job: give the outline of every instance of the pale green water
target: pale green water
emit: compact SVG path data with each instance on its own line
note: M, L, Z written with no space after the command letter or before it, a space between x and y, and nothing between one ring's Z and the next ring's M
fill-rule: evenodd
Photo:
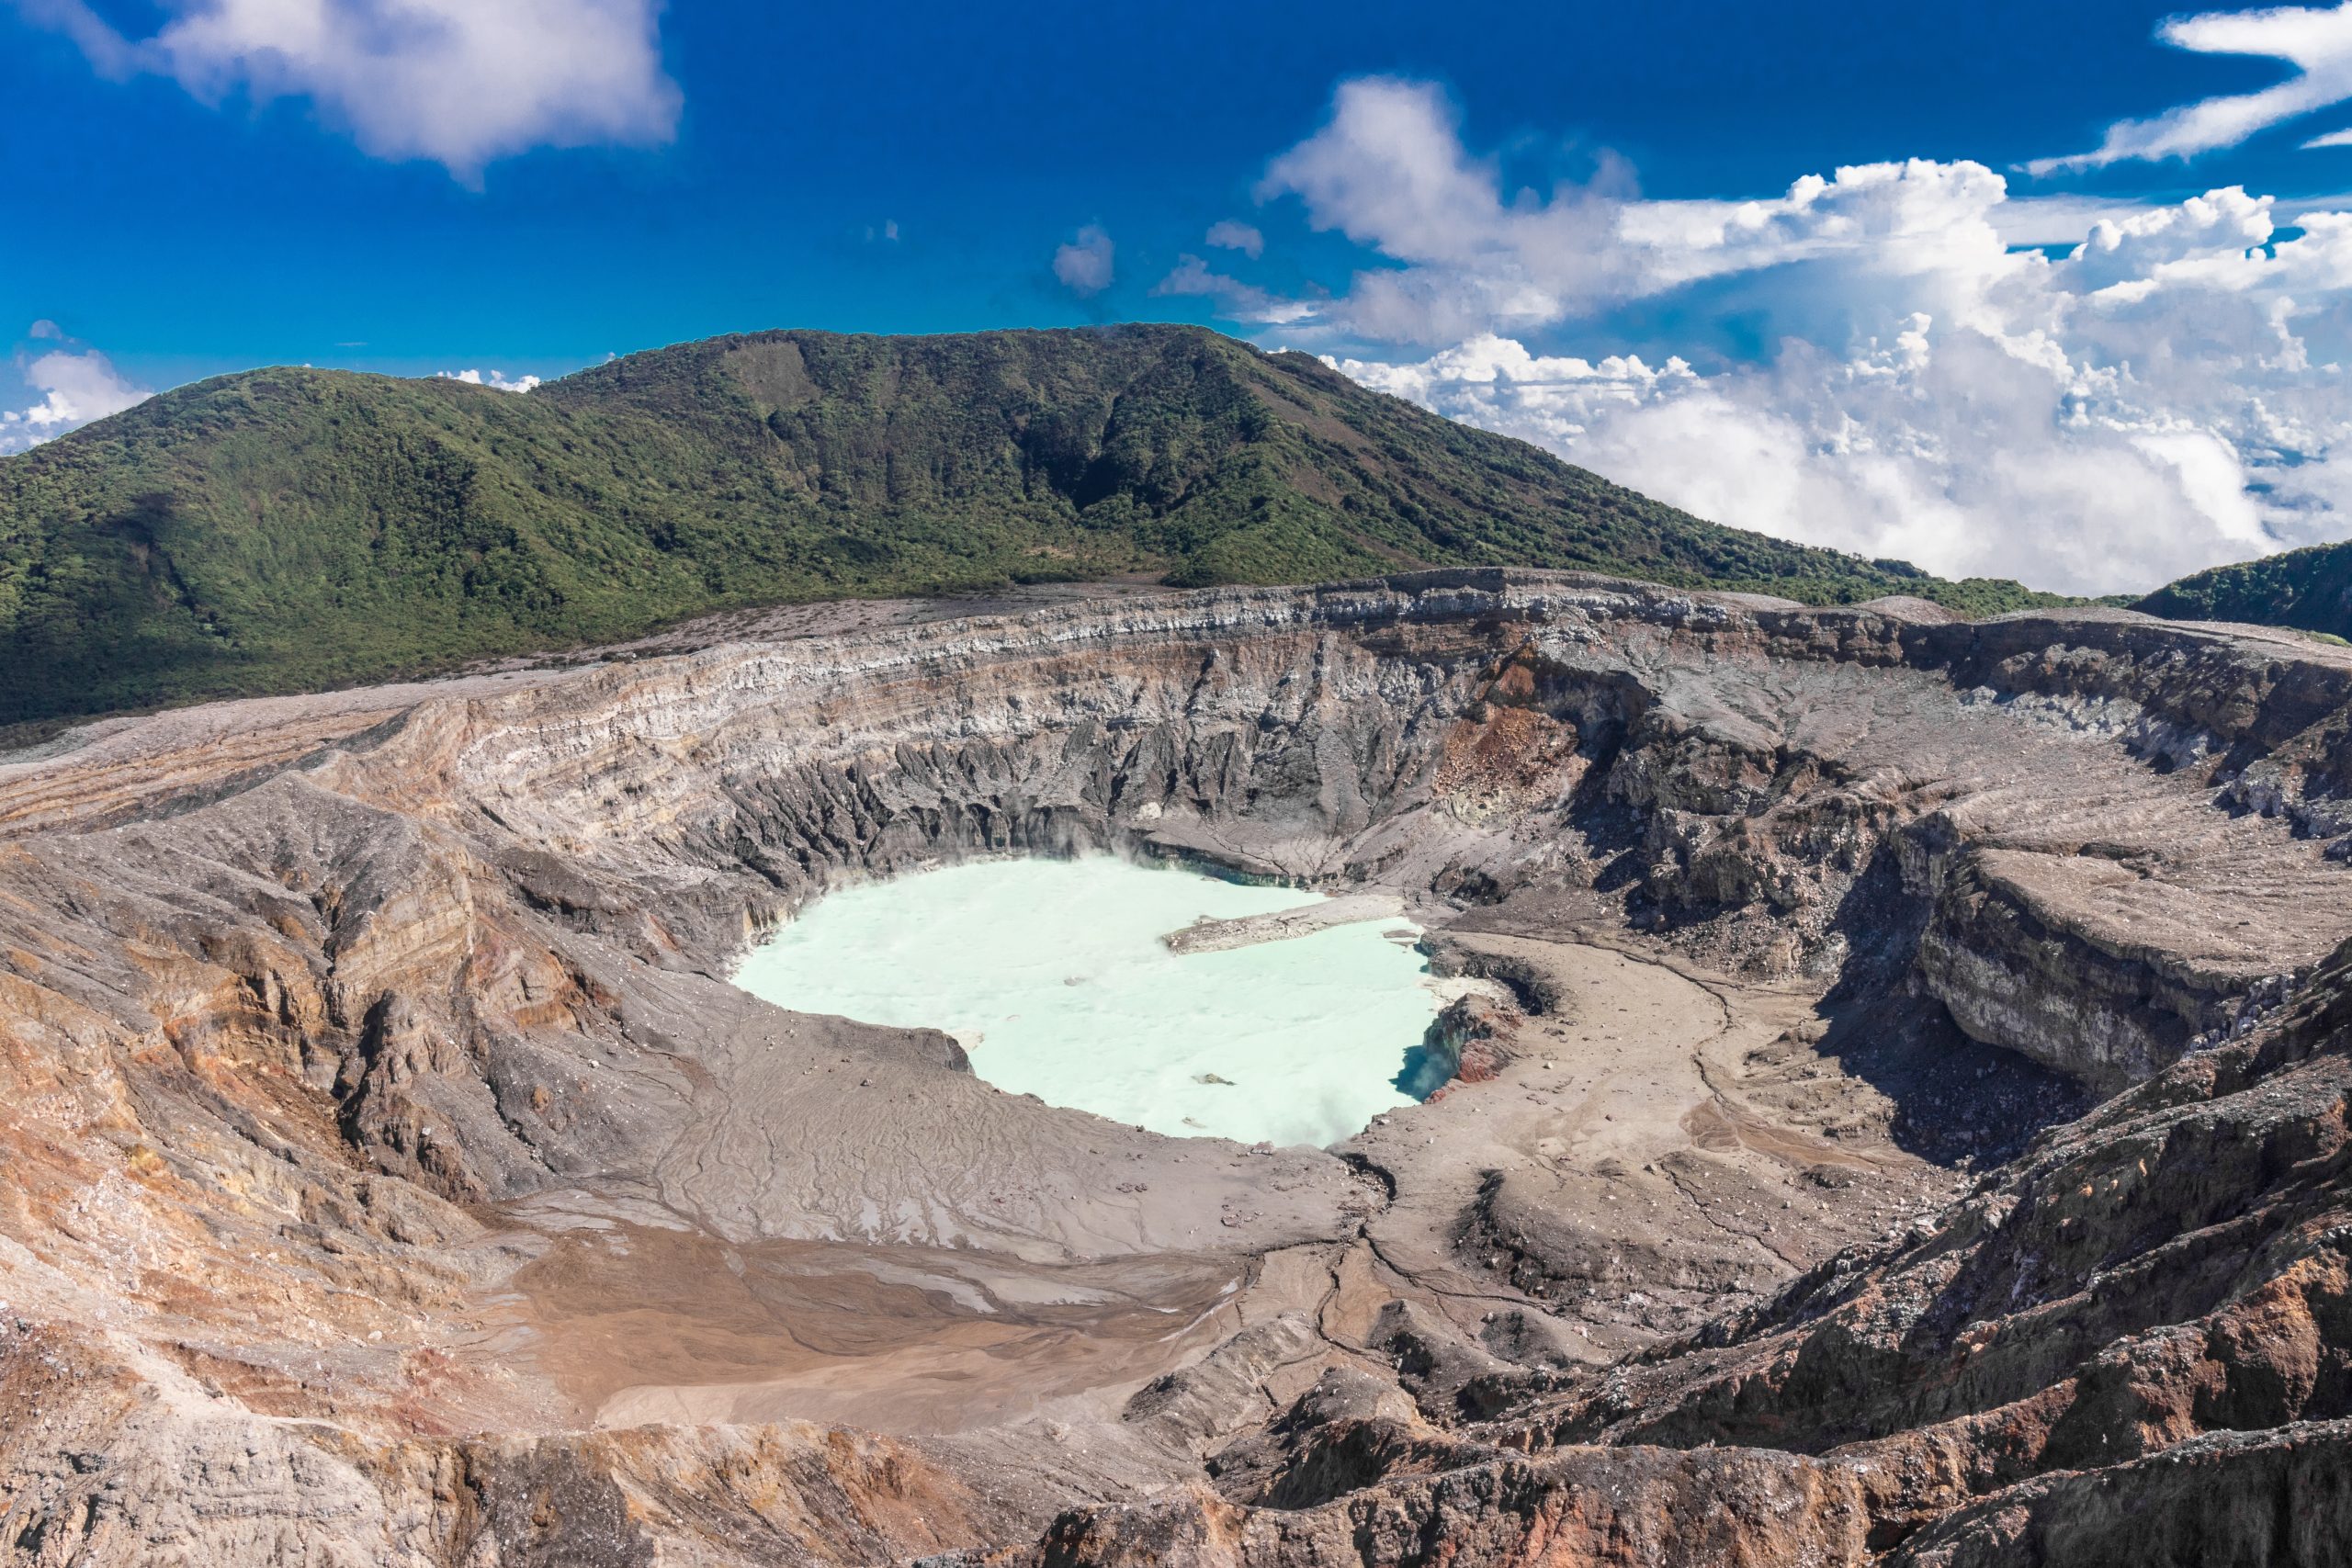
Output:
M939 1027L958 1036L980 1077L1001 1088L1166 1134L1325 1145L1353 1135L1380 1111L1409 1101L1395 1081L1409 1066L1438 1005L1417 951L1383 936L1406 922L1381 919L1245 948L1175 956L1158 939L1204 915L1227 918L1297 907L1315 898L1295 890L1237 886L1191 873L1101 857L1077 861L1005 860L937 870L839 891L815 903L744 961L735 983L778 1006L892 1025Z

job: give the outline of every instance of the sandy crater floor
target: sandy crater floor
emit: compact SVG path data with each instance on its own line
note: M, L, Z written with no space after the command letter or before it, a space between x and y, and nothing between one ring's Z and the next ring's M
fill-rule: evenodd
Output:
M1555 1360L1600 1362L1705 1314L1734 1290L1753 1289L1948 1198L1965 1179L1898 1147L1889 1135L1893 1102L1805 1039L1821 1029L1809 994L1701 976L1634 941L1555 941L1516 933L1507 911L1478 911L1441 940L1541 976L1549 1006L1525 1024L1497 1076L1389 1110L1341 1147L1380 1189L1355 1235L1250 1258L1175 1252L1057 1265L973 1250L774 1240L738 1245L611 1194L583 1191L513 1205L498 1218L536 1252L465 1338L467 1355L522 1365L553 1379L587 1425L812 1420L911 1437L968 1435L995 1427L1108 1423L1136 1392L1252 1325L1303 1317L1313 1328L1266 1375L1270 1393L1307 1386L1330 1365L1368 1364L1375 1321L1392 1302L1440 1314L1474 1337L1489 1333L1499 1311L1545 1304L1562 1315L1532 1317ZM1596 1285L1562 1298L1558 1283L1531 1275L1498 1288L1506 1245L1464 1227L1463 1214L1502 1206L1532 1213L1589 1249Z

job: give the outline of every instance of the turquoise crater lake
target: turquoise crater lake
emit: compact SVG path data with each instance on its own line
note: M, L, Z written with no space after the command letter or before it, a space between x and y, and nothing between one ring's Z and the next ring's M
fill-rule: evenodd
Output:
M1307 936L1179 956L1159 939L1204 916L1224 919L1295 908L1317 897L1291 888L1250 886L1104 856L1069 861L1008 860L960 865L849 887L817 900L746 958L734 978L746 991L784 1008L891 1025L940 1027L964 1043L977 1075L997 1087L1169 1134L1326 1145L1355 1134L1375 1115L1412 1100L1401 1087L1440 1003L1415 947L1387 933L1414 929L1397 918L1329 928Z

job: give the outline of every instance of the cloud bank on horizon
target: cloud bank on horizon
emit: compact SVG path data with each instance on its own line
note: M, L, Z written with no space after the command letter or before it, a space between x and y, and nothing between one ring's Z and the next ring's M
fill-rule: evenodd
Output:
M1298 204L1310 229L1341 235L1376 258L1329 298L1281 297L1186 256L1160 288L1215 298L1230 316L1448 416L1525 438L1649 494L1722 522L1875 557L1902 557L1946 576L2001 575L2074 592L2140 591L2207 565L2352 535L2352 211L2289 209L2236 186L2160 206L2014 195L2002 174L1968 161L1880 163L1804 175L1767 200L1646 200L1629 170L1604 156L1594 178L1544 192L1505 190L1497 161L1464 147L1453 106L1430 83L1366 77L1341 85L1326 125L1269 164L1260 199ZM1577 354L1579 334L1606 335L1627 311L1667 302L1687 321L1724 314L1764 323L1760 354L1701 371L1708 354ZM2175 142L2119 126L2108 141L2154 155ZM2344 18L2352 7L2265 17Z

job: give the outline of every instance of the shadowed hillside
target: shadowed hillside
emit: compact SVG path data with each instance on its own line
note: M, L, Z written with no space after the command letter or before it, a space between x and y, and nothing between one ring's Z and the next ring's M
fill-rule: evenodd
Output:
M2172 582L2133 604L2133 608L2171 618L2240 622L2286 626L2341 638L2352 638L2352 543L2306 547L2255 560L2210 569Z

